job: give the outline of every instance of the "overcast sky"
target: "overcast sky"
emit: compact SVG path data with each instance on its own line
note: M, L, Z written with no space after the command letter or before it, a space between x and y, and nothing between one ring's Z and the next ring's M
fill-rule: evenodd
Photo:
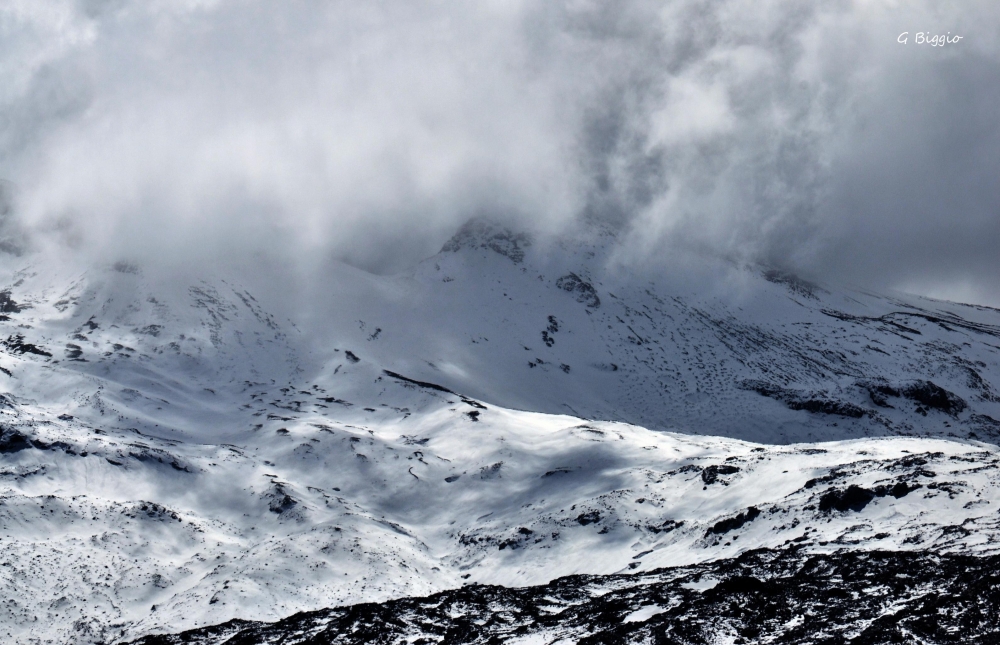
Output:
M474 214L500 217L549 232L597 218L620 228L624 247L639 261L654 261L679 246L785 267L819 279L885 286L1000 306L1000 2L993 0L830 1L716 0L375 1L301 0L6 0L0 4L0 176L14 204L4 228L26 232L36 247L48 245L96 259L124 254L195 258L268 246L292 257L338 256L378 271L393 271L435 252L456 227ZM939 47L917 42L920 33L962 38Z

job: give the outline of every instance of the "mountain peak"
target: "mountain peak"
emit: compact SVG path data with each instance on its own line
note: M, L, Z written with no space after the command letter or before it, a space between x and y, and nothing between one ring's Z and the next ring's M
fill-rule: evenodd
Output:
M456 252L464 248L474 248L489 249L510 259L515 263L520 263L524 260L525 248L530 247L532 243L531 235L523 232L517 232L495 221L479 217L468 220L442 248L440 252Z

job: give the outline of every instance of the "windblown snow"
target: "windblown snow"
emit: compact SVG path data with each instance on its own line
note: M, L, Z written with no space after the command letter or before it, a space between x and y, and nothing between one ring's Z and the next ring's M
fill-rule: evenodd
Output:
M5 259L0 351L0 640L16 643L109 643L240 619L277 620L300 611L441 592L474 583L509 586L539 585L570 574L629 573L735 557L752 549L800 547L816 554L876 550L995 555L999 549L1000 400L993 385L1000 373L1000 311L900 295L888 296L815 285L776 271L719 264L654 283L611 266L602 236L545 245L486 221L472 221L435 255L402 276L375 276L344 265L333 266L316 292L282 300L271 278L232 269L182 280L124 261L84 272L23 257ZM660 612L641 608L631 622L651 620Z

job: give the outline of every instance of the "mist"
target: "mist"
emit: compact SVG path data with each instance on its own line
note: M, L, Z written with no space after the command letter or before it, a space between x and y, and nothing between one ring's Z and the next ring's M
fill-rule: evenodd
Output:
M684 248L793 270L814 279L905 289L940 297L999 304L1000 190L996 107L1000 93L1000 5L986 0L950 5L924 0L913 2L588 1L538 2L327 2L63 0L14 1L0 7L0 176L5 179L2 233L8 245L99 262L122 257L187 265L264 253L305 268L335 257L375 272L392 273L436 252L460 224L475 215L499 219L545 236L597 221L618 231L618 257L652 266ZM962 37L941 47L916 42L917 32Z

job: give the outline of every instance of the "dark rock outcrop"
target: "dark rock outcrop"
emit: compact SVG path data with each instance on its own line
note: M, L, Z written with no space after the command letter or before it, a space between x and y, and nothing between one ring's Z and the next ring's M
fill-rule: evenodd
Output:
M733 643L850 643L862 645L893 643L958 644L1000 642L1000 556L977 557L964 555L874 551L807 554L794 548L785 550L754 550L735 558L635 575L571 576L538 587L514 588L475 584L421 598L409 598L301 613L272 624L236 621L173 635L146 636L134 645L244 645L281 642L285 645L359 645L363 643L500 643L533 636L544 643L572 634L572 641L587 645L602 643L679 643L705 645L724 639Z
M525 253L524 249L531 246L531 241L528 235L524 233L515 233L508 228L487 220L476 218L465 223L447 243L442 247L441 252L456 252L463 248L476 248L489 249L511 260L515 263L522 263Z
M574 273L570 273L556 280L556 286L563 290L574 294L577 301L587 306L595 309L600 307L601 303L596 291L592 284Z
M783 402L789 409L855 418L860 418L866 415L866 410L854 404L831 397L822 393L800 391L784 388L761 380L747 380L740 384L740 388L756 392L758 394Z

